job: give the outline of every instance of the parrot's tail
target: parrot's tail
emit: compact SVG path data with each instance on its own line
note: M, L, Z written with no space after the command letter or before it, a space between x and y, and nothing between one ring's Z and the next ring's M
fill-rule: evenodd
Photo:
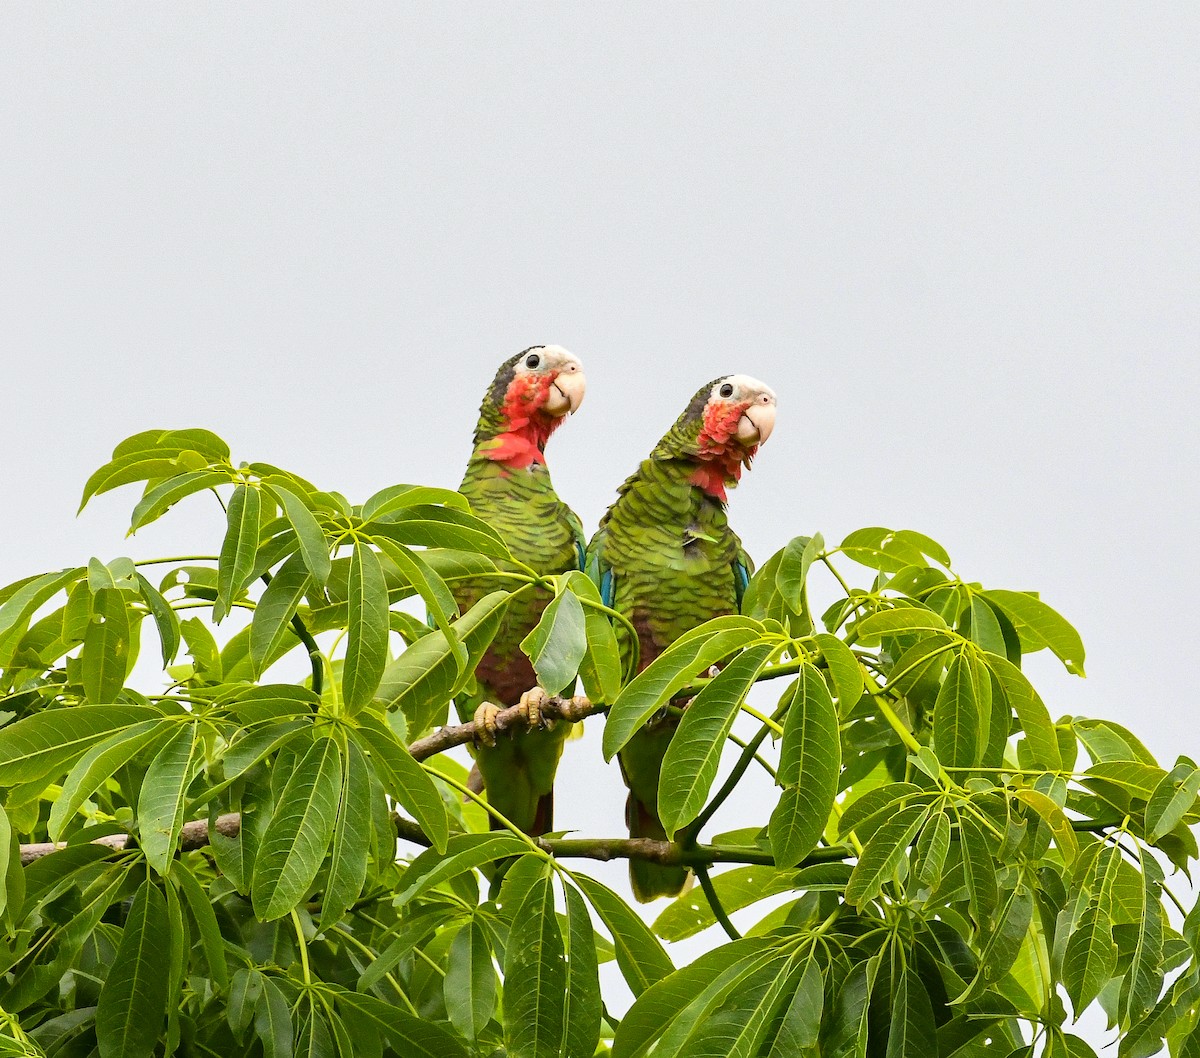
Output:
M635 897L639 902L646 903L663 896L674 897L684 892L690 887L692 876L687 868L660 865L641 860L630 860L629 870L632 889ZM630 836L634 838L650 838L662 841L668 838L656 812L648 807L631 792L627 797L626 815Z

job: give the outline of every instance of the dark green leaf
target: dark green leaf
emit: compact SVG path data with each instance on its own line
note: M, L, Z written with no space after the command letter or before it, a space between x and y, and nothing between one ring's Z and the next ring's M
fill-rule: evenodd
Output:
M331 559L329 542L311 510L293 491L274 484L272 489L281 502L286 517L295 532L299 545L299 554L303 563L317 585L324 586L331 572Z
M824 999L824 982L819 963L814 956L805 961L803 973L793 996L784 1012L781 1024L768 1058L792 1058L803 1053L803 1049L815 1047L818 1042Z
M371 700L379 686L387 661L388 635L388 597L378 557L373 549L363 542L356 541L351 559L349 578L349 615L348 644L343 670L343 698L345 706L353 713Z
M1001 590L990 590L983 593L985 598L998 607L1009 619L1021 637L1024 649L1028 652L1048 646L1069 671L1080 676L1084 675L1084 647L1077 631L1058 613L1035 596L1026 593ZM1033 643L1032 648L1023 644Z
M436 850L445 851L449 830L449 824L444 803L432 779L396 737L388 726L372 717L362 716L355 736L367 751L387 790L401 806L411 813Z
M510 1053L537 1058L559 1058L565 1025L565 998L567 982L564 945L555 910L551 880L545 872L535 880L514 912L504 963L504 979L517 985L505 989L505 1042Z
M620 654L615 632L610 618L594 606L585 606L585 632L588 650L579 666L579 676L586 695L594 703L612 703L621 691L622 671ZM579 571L571 571L567 576L567 588L582 600L594 604L601 604L600 592L587 575Z
M1050 770L1058 770L1064 767L1053 723L1043 702L1022 671L1004 658L990 653L984 659L999 682L1010 707L1015 712L1020 723L1030 752L1035 763Z
M864 849L847 884L845 896L847 902L861 907L878 895L883 884L893 876L899 863L924 821L930 809L921 805L912 805L897 812L895 816L877 830Z
M183 824L187 789L203 761L203 745L199 738L198 724L190 722L181 725L161 749L147 770L141 788L138 804L139 843L150 865L161 875L166 874L176 850Z
M983 726L976 682L973 677L971 660L965 652L957 655L950 664L935 704L933 722L934 744L939 760L948 767L965 768L976 766L981 762Z
M1062 978L1077 1018L1097 996L1115 971L1117 952L1112 933L1112 923L1107 913L1100 907L1089 907L1083 912L1068 941L1062 967Z
M331 738L318 738L295 767L282 791L256 857L252 882L252 894L255 913L261 920L268 921L285 915L303 899L316 876L329 846L335 822L340 790L342 768L336 744Z
M227 531L221 548L217 571L218 596L214 609L214 620L219 621L231 610L233 602L243 591L253 571L261 527L261 494L258 488L243 484L236 487L228 504L227 519Z
M395 906L401 907L435 885L485 864L530 851L529 845L516 835L502 831L493 833L456 835L448 841L442 851L432 849L422 853L404 871L400 887L394 897Z
M289 625L311 584L310 575L299 555L292 555L284 563L265 590L255 609L250 631L250 652L255 674L260 676L269 663L281 653L283 644L289 635L296 637Z
M566 590L559 593L545 609L538 623L520 644L522 650L530 659L538 678L539 683L549 694L558 694L573 685L580 665L587 651L585 616L582 604L573 592Z
M1200 769L1190 762L1181 762L1159 781L1149 798L1145 811L1145 826L1151 843L1156 842L1174 829L1187 813L1194 809L1200 788Z
M103 703L114 701L122 689L132 663L131 648L132 633L130 615L123 592L112 589L103 589L96 595L92 619L84 636L81 654L80 676L88 702Z
M362 752L352 739L346 745L338 812L333 833L332 851L318 929L323 930L332 925L359 897L366 879L371 836L371 775Z
M865 685L861 666L850 648L838 637L827 633L818 633L815 638L829 671L829 675L839 704L840 711L844 716L856 704L863 692Z
M277 983L271 977L263 975L262 980L262 989L256 1004L254 1021L256 1034L262 1042L265 1058L294 1058L294 1033L288 1001Z
M812 537L797 537L790 541L783 552L776 576L776 586L781 596L792 612L798 615L806 612L805 588L808 571L818 554L824 550L824 540L819 532Z
M202 470L185 473L168 478L147 491L134 507L128 536L138 529L158 519L179 500L197 492L228 483L231 479L229 471Z
M394 1043L404 1058L467 1058L467 1051L460 1042L440 1027L427 1020L416 1017L397 1007L392 1006L372 996L348 992L337 992L338 1008L347 1007L346 1015L366 1018Z
M670 743L661 766L658 809L661 820L669 838L673 838L678 829L695 819L703 808L716 775L724 746L740 707L759 673L775 648L774 644L765 643L752 646L736 657L714 678L705 684L684 713Z
M168 997L170 946L163 941L170 933L166 903L160 889L146 879L136 893L121 935L121 940L100 993L96 1011L96 1032L101 1058L151 1058L163 1027Z
M173 662L178 652L181 636L178 617L162 595L148 580L139 573L136 578L142 598L150 611L159 634L164 669Z
M769 866L750 865L733 868L712 876L713 887L724 909L731 913L759 901L796 888L796 872L775 869ZM660 937L670 942L676 942L691 937L716 923L715 915L704 894L697 889L682 894L663 910L653 924L653 930Z
M929 996L917 973L910 969L893 975L892 981L890 1022L886 1054L886 1058L938 1058L938 1045L935 1022Z
M460 669L465 667L468 660L466 650L454 634L452 621L457 615L457 606L453 597L443 580L424 560L421 555L381 536L376 542L381 551L402 573L406 581L415 588L422 598L437 627L445 636Z
M641 919L611 890L587 876L575 874L574 879L607 928L613 940L618 966L635 997L675 969L662 947Z
M602 1004L595 936L584 899L576 889L569 885L564 885L567 919L568 977L566 991L565 1031L562 1046L562 1058L590 1058L595 1053L601 1030Z
M496 1002L496 977L486 933L478 921L473 918L456 933L449 952L443 986L445 1004L451 1024L469 1040L475 1040L491 1018Z

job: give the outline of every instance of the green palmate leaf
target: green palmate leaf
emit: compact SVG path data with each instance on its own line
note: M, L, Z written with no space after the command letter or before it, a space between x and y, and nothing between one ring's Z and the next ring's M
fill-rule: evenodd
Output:
M912 805L897 812L893 818L879 828L867 844L854 869L846 888L845 897L847 902L861 907L878 895L884 883L892 877L901 859L924 822L929 810L926 806Z
M148 489L133 509L130 528L127 535L131 535L138 529L158 519L177 502L189 495L227 483L231 480L230 472L218 470L202 470L189 472L174 476Z
M85 572L82 566L31 578L13 588L0 606L0 664L7 664L11 657L11 652L37 610L49 599L59 591L79 581Z
M1112 933L1112 923L1107 913L1100 907L1089 907L1082 914L1068 941L1063 962L1062 977L1077 1018L1097 996L1114 972L1116 965L1117 950Z
M371 774L362 752L352 739L344 748L344 765L337 817L335 822L327 885L323 896L319 928L324 929L336 922L359 897L366 879L371 837Z
M924 566L926 553L943 565L949 566L949 557L941 547L929 538L912 530L893 531L882 527L869 527L852 532L842 542L839 549L853 560L871 568L887 572L898 572L908 566Z
M331 738L316 739L291 774L281 793L255 860L251 887L255 914L262 920L267 921L286 915L304 897L315 878L328 849L334 827L340 791L342 768L336 744Z
M610 710L603 736L603 751L606 760L610 760L649 719L664 704L687 685L695 676L736 651L749 645L762 635L762 626L748 617L718 617L678 640L625 687Z
M1019 884L1000 901L994 919L994 927L987 937L980 958L980 980L987 982L999 981L1012 968L1027 933L1032 916L1033 906L1033 895L1024 884Z
M1034 789L1024 788L1016 791L1014 796L1034 810L1049 827L1063 860L1068 864L1073 862L1078 852L1078 843L1071 823L1057 803L1048 796Z
M980 705L976 693L977 685L973 677L971 659L964 653L957 654L950 664L935 703L933 720L934 744L939 760L948 767L969 768L981 763L982 739L986 726L981 724Z
M137 891L121 934L121 940L100 993L96 1011L96 1034L101 1058L150 1058L158 1042L167 1006L168 991L169 946L162 941L171 934L166 902L160 890L147 879Z
M759 1054L775 1017L796 986L802 964L798 955L793 955L785 959L781 958L763 967L756 980L746 981L732 997L734 1009L724 1009L708 1019L706 1028L711 1032L721 1031L726 1049L719 1052L722 1058L750 1058Z
M1140 845L1138 850L1141 879L1140 905L1135 912L1136 938L1132 955L1121 994L1120 1021L1126 1028L1150 1012L1159 996L1164 980L1163 954L1165 925L1161 902L1162 871L1157 862Z
M985 658L986 663L998 680L1009 706L1017 715L1033 762L1050 770L1060 770L1063 765L1060 749L1052 720L1042 700L1021 670L1001 656L989 653Z
M436 850L445 850L449 833L449 823L445 805L431 777L412 756L387 725L373 717L362 716L354 736L368 753L387 791L405 809L412 814Z
M1155 787L1148 800L1145 811L1145 827L1151 842L1156 842L1174 829L1187 813L1195 809L1197 796L1200 791L1200 768L1185 758L1181 758L1169 774L1163 777Z
M159 719L163 715L156 709L145 706L111 706L102 705L46 710L0 729L0 788L46 780L83 754L94 744L117 730L143 721Z
M846 805L838 822L837 829L839 837L843 838L853 831L862 842L868 841L877 829L908 802L928 796L928 792L911 783L895 782L885 782L884 785L870 789Z
M361 517L366 521L382 517L400 509L420 504L433 504L446 506L469 512L469 503L462 494L445 489L423 486L397 484L378 491L364 502L361 509Z
M595 935L584 899L576 889L569 885L563 885L567 912L567 935L568 977L566 993L565 1027L561 1050L563 1058L591 1058L595 1053L601 1032L602 1005Z
M125 593L112 589L102 589L95 597L92 619L84 636L80 660L80 676L88 701L95 703L112 702L120 692L132 664L131 649L132 634L130 614L126 604Z
M468 660L466 650L454 634L452 622L457 615L457 605L447 586L435 570L426 563L421 555L391 541L385 537L381 537L375 542L385 556L389 558L421 596L436 625L446 638L455 659L460 668L464 668Z
M950 845L951 831L949 817L943 812L939 812L927 821L922 830L917 847L917 862L914 874L919 884L932 891L936 889L941 880Z
M793 890L796 886L796 871L777 870L767 866L752 865L732 868L712 877L713 887L723 908L730 913L777 894ZM716 923L715 913L703 893L689 890L666 907L653 924L653 930L660 937L670 942L676 942L691 937Z
M1078 633L1062 616L1035 596L1020 592L997 590L990 590L983 593L986 599L1000 609L1013 625L1022 639L1023 648L1027 652L1047 647L1060 659L1068 670L1080 676L1084 675L1084 648Z
M613 1045L613 1058L640 1058L663 1031L695 1000L729 969L759 956L770 944L760 938L748 938L721 946L703 954L692 963L668 975L643 992L620 1022Z
M387 661L388 633L388 596L378 558L374 550L363 542L356 540L350 564L348 606L348 644L343 670L343 700L348 709L355 712L370 701L379 686Z
M458 1040L436 1024L418 1017L369 995L340 991L336 993L338 1008L348 1020L365 1019L390 1040L404 1058L467 1058L468 1051Z
M839 990L830 1021L827 1048L828 1053L836 1058L865 1058L868 1038L868 1019L871 995L874 988L882 956L877 955L857 963L845 978Z
M549 694L558 694L573 684L587 650L585 614L578 597L571 590L563 590L546 607L539 622L520 644L522 650L530 659L538 678L539 683Z
M971 818L959 817L959 840L965 879L972 916L981 929L1000 899L996 879L997 869L981 829Z
M173 430L153 429L137 433L125 439L114 448L113 460L136 453L171 451L190 451L203 455L215 463L230 459L230 450L226 442L213 432L202 428L187 428Z
M622 667L616 635L609 617L595 607L602 602L599 590L587 575L580 571L571 571L566 578L567 588L583 601L592 605L585 605L585 633L587 648L579 667L579 676L586 694L592 703L612 703L620 692L622 683Z
M944 619L932 610L921 607L904 606L880 610L859 621L855 626L859 641L865 644L876 641L881 636L924 631L943 632L947 631L948 627Z
M114 459L97 470L86 483L78 510L82 511L92 497L128 483L174 477L185 473L199 471L209 467L209 460L203 455L195 451L180 447L171 448L165 447L158 452L134 452Z
M530 852L530 845L517 835L499 831L494 833L456 835L448 840L443 851L432 849L419 855L405 870L400 888L393 899L397 907L403 906L433 886L489 863Z
M505 1043L510 1053L537 1058L559 1058L565 1027L565 997L567 981L564 946L555 909L552 884L546 867L535 880L514 912L504 963L504 979L518 986L505 990Z
M239 776L293 739L300 731L312 731L312 721L304 719L297 719L266 725L233 741L225 752L222 760L225 779L230 780Z
M967 631L968 637L983 650L1002 657L1006 656L1004 636L1000 623L992 607L980 596L972 594L966 618L968 624Z
M266 666L282 652L283 645L289 635L295 636L288 627L312 581L301 555L294 555L287 559L265 590L255 609L250 632L250 653L255 674L260 675Z
M663 760L660 777L658 811L669 838L673 838L678 829L695 819L703 808L714 780L726 740L745 697L775 648L770 642L751 646L734 659L713 679L705 684L684 713Z
M827 633L818 633L815 638L829 671L829 677L840 707L840 712L844 715L856 704L863 692L865 684L861 666L850 648L838 637Z
M806 961L796 989L785 1010L768 1058L787 1058L804 1053L804 1049L815 1047L818 1042L824 999L824 983L820 965L815 957L810 956Z
M286 997L273 978L262 975L262 988L255 1006L254 1021L256 1034L262 1042L264 1055L268 1058L294 1058L294 1033L289 1004Z
M161 875L165 875L176 850L183 824L187 789L203 761L204 748L199 737L199 724L189 722L179 726L151 763L145 775L138 802L139 841L149 863Z
M938 1051L936 1026L929 995L918 974L910 969L892 975L891 1014L886 1053L886 1058L936 1058Z
M182 869L173 872L173 877L178 883L198 930L209 974L217 988L223 990L229 987L228 969L224 949L224 941L212 905L196 877L190 870Z
M450 948L443 985L443 992L447 1013L454 1028L469 1040L475 1040L491 1018L496 1002L496 976L486 932L478 921L473 918L458 931Z
M451 548L474 552L498 559L511 559L511 555L500 534L484 521L465 511L449 507L426 504L415 504L371 521L372 536L385 535L399 543L411 546Z
M177 655L181 639L180 624L175 612L162 595L145 577L138 573L135 579L142 598L146 604L156 625L161 645L162 659L164 669L172 663Z
M769 833L777 864L784 867L796 865L814 846L824 829L837 792L841 763L841 745L837 712L824 680L817 668L806 666L800 672L785 721L776 780L795 794L783 798L772 817Z
M62 791L52 804L48 825L48 833L52 840L60 840L65 829L83 803L125 765L143 751L148 744L161 736L167 722L160 717L140 721L120 728L102 740L92 745L76 762L62 784Z
M457 691L460 681L468 678L499 628L511 596L508 592L498 591L485 596L454 623L454 632L468 650L468 664L464 673L460 672L445 636L440 631L421 637L386 668L377 695L392 708L400 709L408 721L410 732L416 736L428 729L438 711Z
M279 499L286 518L296 534L301 560L317 585L324 586L328 579L332 568L329 542L311 510L292 490L274 484L271 489Z
M261 529L261 494L259 488L242 484L235 488L228 504L226 533L220 552L217 570L217 598L214 608L214 620L219 621L231 610L233 601L244 589L252 573Z
M601 919L612 937L618 965L627 984L635 997L640 996L646 989L672 972L674 967L661 945L640 918L614 892L595 880L583 875L575 874L573 878Z
M786 605L797 615L804 613L806 608L805 589L808 572L813 562L825 547L823 537L818 533L811 537L796 537L784 548L776 576L776 586Z

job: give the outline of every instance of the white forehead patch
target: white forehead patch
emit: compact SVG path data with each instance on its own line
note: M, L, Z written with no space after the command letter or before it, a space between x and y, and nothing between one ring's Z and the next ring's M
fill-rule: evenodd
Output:
M532 370L541 371L551 368L560 369L569 364L574 364L578 370L583 368L579 358L563 347L558 345L547 345L532 348L527 353L518 363L516 367L516 373L521 374ZM529 360L531 356L537 356L537 367L529 367Z
M720 397L721 386L730 385L734 387L733 395L725 399L739 400L750 399L763 395L768 395L773 402L776 398L775 392L764 383L750 376L741 374L734 374L721 379L715 383L711 392L711 397Z

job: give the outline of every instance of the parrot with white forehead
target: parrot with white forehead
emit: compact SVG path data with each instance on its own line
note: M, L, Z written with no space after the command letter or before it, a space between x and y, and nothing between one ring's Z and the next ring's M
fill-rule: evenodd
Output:
M587 384L579 358L558 345L534 346L502 363L484 398L474 436L474 446L460 490L476 514L500 531L513 557L545 576L582 568L584 538L581 522L554 490L543 451L550 436L582 402ZM539 706L545 697L528 658L519 645L537 623L553 595L543 588L527 587L512 596L498 633L476 668L477 692L456 702L464 720L475 718L482 733L475 759L490 804L522 830L536 836L552 830L554 775L571 725L562 721L542 725ZM496 587L495 580L458 580L451 589L462 612ZM521 704L530 718L530 729L497 735L493 718L498 709Z
M726 516L727 488L734 486L774 427L777 397L768 386L746 375L728 375L703 386L649 456L620 488L588 547L588 572L598 582L604 602L628 618L637 632L638 670L643 669L684 633L712 618L737 613L753 567ZM657 813L659 777L663 758L679 720L665 714L640 729L618 756L628 791L626 813L630 836L663 839L667 836ZM687 869L630 861L633 894L642 902L682 892L690 880ZM616 630L626 662L634 648L628 630L619 623Z

